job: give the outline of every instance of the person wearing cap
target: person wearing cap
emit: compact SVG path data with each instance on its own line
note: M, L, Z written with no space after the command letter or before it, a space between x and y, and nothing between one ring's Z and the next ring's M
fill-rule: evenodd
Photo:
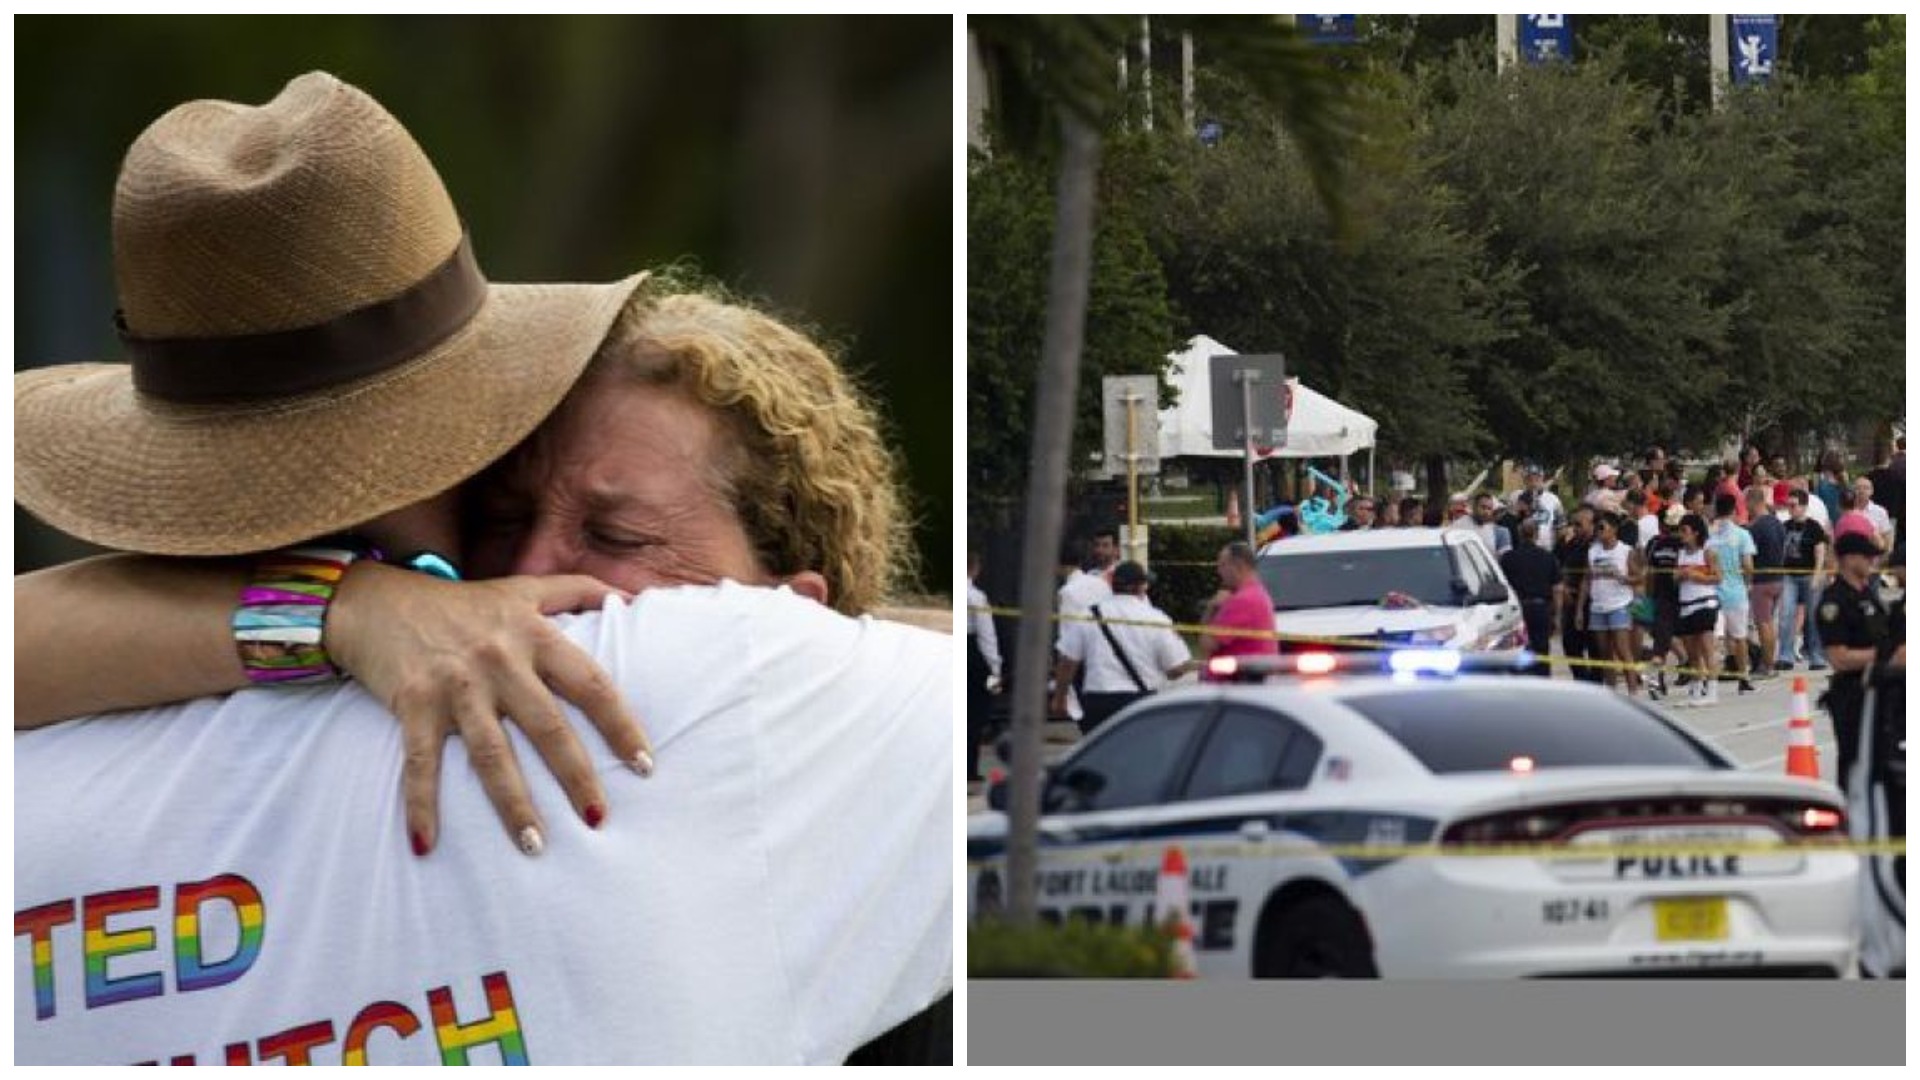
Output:
M1821 598L1817 613L1820 633L1835 673L1822 700L1832 720L1837 746L1836 779L1847 796L1850 837L1880 843L1904 839L1906 733L1904 587L1891 588L1873 572L1880 551L1868 537L1851 532L1836 541L1840 574ZM1904 861L1883 852L1864 854L1861 890L1861 975L1868 977L1904 977Z
M1537 464L1528 466L1525 473L1526 490L1532 494L1535 507L1535 513L1542 525L1537 535L1544 541L1553 536L1566 522L1566 513L1560 499L1548 486L1544 469Z
M1617 512L1621 509L1620 494L1617 482L1621 471L1611 464L1603 462L1595 466L1592 472L1593 484L1582 498L1582 504L1593 508L1596 513L1611 511Z
M1118 563L1113 572L1113 596L1089 607L1089 619L1065 622L1061 630L1058 662L1054 678L1055 713L1064 711L1063 695L1082 666L1086 670L1081 698L1084 715L1079 724L1083 736L1090 734L1114 714L1197 667L1185 642L1172 628L1172 618L1146 600L1152 579L1141 563L1129 560Z
M1894 632L1890 608L1875 587L1874 564L1881 552L1870 538L1850 532L1835 540L1839 574L1818 601L1816 616L1825 653L1833 669L1826 700L1833 722L1838 750L1837 775L1844 790L1850 786L1854 762L1859 753L1867 673L1877 667L1904 670L1904 642L1893 648Z
M443 187L401 126L359 90L319 73L297 79L267 107L191 102L155 123L128 154L116 203L116 267L134 371L79 365L16 375L16 500L82 538L142 551L229 555L355 527L358 536L288 548L254 563L239 645L257 682L293 673L304 681L16 736L16 928L32 942L35 993L16 998L15 1060L255 1059L448 1061L837 1060L912 1017L934 1015L951 982L951 735L950 644L936 634L837 614L824 604L834 553L797 547L819 496L788 469L843 459L869 489L890 470L833 441L769 464L745 418L704 405L703 392L740 392L738 360L757 378L815 363L776 322L698 297L644 295L636 278L613 286L495 286L478 278ZM564 398L542 434L496 472L472 562L604 565L646 592L552 627L549 641L604 665L582 679L647 718L666 766L624 796L635 812L614 817L593 802L518 841L543 861L501 861L472 835L490 812L480 771L453 757L445 776L446 844L398 843L402 761L441 745L403 737L379 702L356 685L332 684L331 645L406 638L389 608L355 607L346 594L403 588L409 608L444 605L470 620L474 595L526 602L543 594L435 578L373 562L444 542L461 562L443 491L512 446ZM165 568L217 580L225 566L121 559L120 623L161 626L134 599ZM774 393L815 440L858 408ZM146 664L200 627L187 619L136 649L96 649L122 666ZM752 488L739 469L795 486L756 511L726 501ZM184 926L169 976L156 972L156 928ZM567 800L557 779L535 774L529 793L549 808ZM610 777L627 754L594 745L586 772ZM647 507L648 530L609 531L619 513ZM72 616L80 631L113 640L111 618ZM650 588L711 573L726 581L703 588ZM498 712L476 697L462 710L497 728ZM393 293L349 287L364 272Z
M1673 652L1680 619L1679 584L1677 576L1679 557L1685 547L1678 535L1679 525L1686 512L1682 506L1676 504L1667 506L1661 516L1662 528L1646 547L1647 576L1646 593L1652 599L1654 615L1651 631L1652 642L1647 683L1649 699L1662 701L1669 692L1666 670L1669 655ZM1691 676L1682 675L1683 684L1691 683Z

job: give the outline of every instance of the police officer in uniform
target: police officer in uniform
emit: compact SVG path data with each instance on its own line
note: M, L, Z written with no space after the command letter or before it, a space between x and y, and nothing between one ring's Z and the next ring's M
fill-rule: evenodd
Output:
M1834 634L1828 658L1835 672L1826 697L1838 744L1838 777L1847 797L1849 833L1854 840L1879 842L1904 837L1905 771L1904 590L1885 586L1872 571L1877 548L1868 537L1850 533L1836 541L1841 576L1823 595L1817 615L1821 632ZM1864 852L1860 898L1862 976L1904 978L1904 858L1885 852Z
M1876 590L1872 563L1879 553L1872 540L1859 534L1847 534L1834 545L1841 573L1822 598L1816 614L1824 643L1830 630L1833 643L1841 651L1827 653L1834 672L1825 698L1832 719L1838 748L1838 778L1843 790L1849 787L1851 770L1860 748L1868 674L1884 663L1880 655L1883 644L1891 645L1894 636L1890 609ZM1899 665L1904 666L1904 644L1899 645Z

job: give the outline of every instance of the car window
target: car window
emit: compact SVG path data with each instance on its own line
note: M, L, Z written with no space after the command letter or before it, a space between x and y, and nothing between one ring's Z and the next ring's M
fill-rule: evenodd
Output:
M1258 566L1262 581L1279 611L1376 604L1389 592L1405 593L1428 605L1451 606L1458 602L1450 586L1455 572L1444 545L1432 543L1410 548L1305 552L1279 552L1262 557Z
M1048 784L1043 808L1047 813L1109 810L1161 802L1169 795L1175 769L1181 764L1212 702L1196 702L1134 715L1076 755Z
M1654 713L1619 696L1599 690L1589 694L1554 694L1543 698L1523 693L1517 681L1513 687L1417 687L1357 695L1344 702L1402 745L1436 774L1510 770L1516 758L1528 758L1533 769L1584 766L1683 766L1711 768L1732 767L1722 758Z
M1187 799L1214 798L1261 791L1303 787L1310 776L1319 751L1319 741L1290 720L1272 712L1243 705L1229 705L1206 739L1187 784Z
M1480 585L1473 586L1476 590L1488 583L1499 584L1502 579L1485 549L1478 545L1465 545L1465 549L1469 554L1473 564L1479 572Z
M1477 545L1463 542L1452 546L1459 577L1465 582L1468 597L1476 594L1481 587L1484 579L1484 569L1473 556Z

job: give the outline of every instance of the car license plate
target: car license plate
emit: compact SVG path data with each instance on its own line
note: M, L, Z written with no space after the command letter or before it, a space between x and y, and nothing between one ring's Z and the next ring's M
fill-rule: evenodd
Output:
M1728 921L1725 896L1657 899L1654 908L1657 939L1661 941L1689 941L1724 940L1728 935Z

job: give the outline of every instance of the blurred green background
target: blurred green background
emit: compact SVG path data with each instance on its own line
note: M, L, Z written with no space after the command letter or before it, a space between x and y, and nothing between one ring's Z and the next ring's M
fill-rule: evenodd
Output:
M646 266L681 260L826 336L881 405L906 464L925 578L945 592L952 525L952 58L950 17L351 16L131 16L15 17L15 360L17 367L120 358L112 330L111 193L122 154L142 129L174 104L201 97L264 103L297 73L322 68L368 91L408 127L438 168L472 234L483 269L494 281L611 280ZM90 551L16 511L16 573Z

